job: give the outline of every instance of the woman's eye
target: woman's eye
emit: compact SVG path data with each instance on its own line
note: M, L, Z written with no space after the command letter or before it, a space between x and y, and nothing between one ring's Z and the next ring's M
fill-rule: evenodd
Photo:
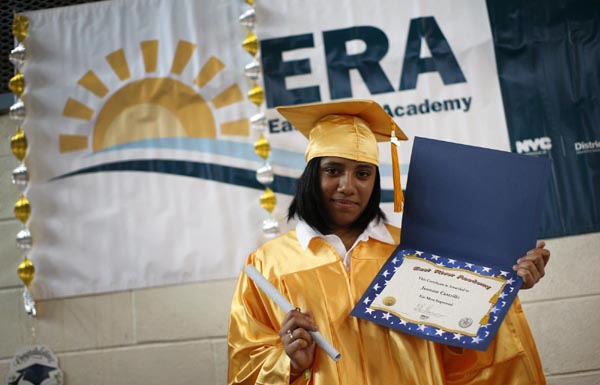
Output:
M359 173L358 171L358 176L362 178L368 178L371 174L370 172L366 171L360 171Z
M332 168L328 168L324 170L326 171L325 172L330 175L335 175L339 173L340 172L336 169Z

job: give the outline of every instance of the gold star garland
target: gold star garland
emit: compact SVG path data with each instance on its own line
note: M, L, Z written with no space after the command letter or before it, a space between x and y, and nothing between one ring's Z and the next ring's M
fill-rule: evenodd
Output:
M265 190L260 197L260 205L269 213L269 217L263 221L262 228L263 234L268 237L276 236L279 232L279 224L272 214L276 204L276 197L270 186L274 179L274 173L269 161L269 157L271 152L270 144L265 134L267 127L267 120L262 110L264 99L264 90L259 84L259 79L261 71L260 61L258 60L259 52L259 42L257 37L254 33L254 28L256 24L256 15L254 5L254 0L244 0L251 7L239 17L239 22L247 29L247 35L242 44L243 49L247 51L252 57L252 61L245 66L244 71L245 75L251 83L251 87L247 95L249 100L257 106L257 113L250 118L250 124L252 132L259 137L254 144L254 151L264 162L261 167L257 170L256 175L257 181L265 186Z
M23 255L23 260L17 268L17 272L24 285L23 291L24 307L27 314L34 318L37 313L35 301L29 289L31 283L35 276L35 266L28 257L33 245L33 240L27 224L31 213L30 203L25 194L29 183L29 172L25 163L28 147L26 134L21 127L26 117L26 109L22 99L26 86L25 76L21 73L26 57L26 49L23 43L27 36L29 23L28 19L22 15L14 15L12 27L12 32L18 43L9 56L9 60L15 68L15 75L10 79L8 87L16 95L16 101L10 108L8 117L17 124L17 130L11 139L11 149L14 155L21 163L12 172L12 182L22 194L14 206L15 217L22 223L22 227L16 236L16 243Z

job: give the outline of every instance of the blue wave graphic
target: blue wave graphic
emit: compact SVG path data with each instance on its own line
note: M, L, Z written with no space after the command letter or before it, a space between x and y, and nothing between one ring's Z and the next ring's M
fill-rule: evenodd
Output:
M252 170L209 163L162 159L147 159L145 160L132 160L115 162L98 165L78 170L53 178L52 180L62 179L79 175L103 172L121 172L126 171L159 173L196 178L251 188L264 191L265 186L256 181L256 172ZM296 188L296 178L279 175L275 175L273 183L269 187L275 192L294 196ZM393 190L382 190L382 197L381 202L393 202Z
M255 161L258 159L252 144L230 141L205 138L199 138L180 137L176 138L158 138L126 143L114 146L99 151L104 152L117 151L131 149L170 149L199 152L219 155L233 157L250 161ZM304 154L291 151L272 149L270 157L271 162L283 167L299 170L303 170L305 165Z
M137 141L114 146L102 150L99 152L106 152L131 149L149 149L153 148L168 149L173 149L198 152L227 156L250 161L256 161L257 157L252 144L205 138L199 138L180 137L176 138L159 138ZM283 167L298 170L304 170L305 162L304 154L296 152L272 148L270 158L271 163ZM380 172L382 177L388 177L392 176L391 164L380 164ZM408 170L408 165L401 165L401 174L407 174Z

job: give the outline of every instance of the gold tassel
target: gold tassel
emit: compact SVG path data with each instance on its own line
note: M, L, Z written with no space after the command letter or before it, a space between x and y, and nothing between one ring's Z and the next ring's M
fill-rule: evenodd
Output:
M394 128L392 129L391 138L390 140L391 144L391 149L392 169L393 179L394 201L394 212L401 212L403 208L404 197L401 184L400 171L400 166L398 158L397 149L398 140L395 134Z

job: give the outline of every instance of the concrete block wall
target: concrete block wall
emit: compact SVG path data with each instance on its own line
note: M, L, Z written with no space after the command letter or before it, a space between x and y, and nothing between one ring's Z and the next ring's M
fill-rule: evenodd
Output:
M10 360L17 348L32 343L31 327L36 327L36 343L48 345L58 356L67 384L108 385L196 384L209 385L222 385L226 383L227 359L226 337L229 307L236 280L226 280L43 301L38 303L39 317L33 322L24 314L16 269L21 257L13 242L20 225L12 211L19 194L10 181L11 172L19 164L10 151L9 141L16 128L5 115L0 117L0 380L4 383ZM553 254L545 279L532 290L522 292L521 298L540 351L545 372L551 385L600 385L600 253L600 233L548 240L548 245Z

